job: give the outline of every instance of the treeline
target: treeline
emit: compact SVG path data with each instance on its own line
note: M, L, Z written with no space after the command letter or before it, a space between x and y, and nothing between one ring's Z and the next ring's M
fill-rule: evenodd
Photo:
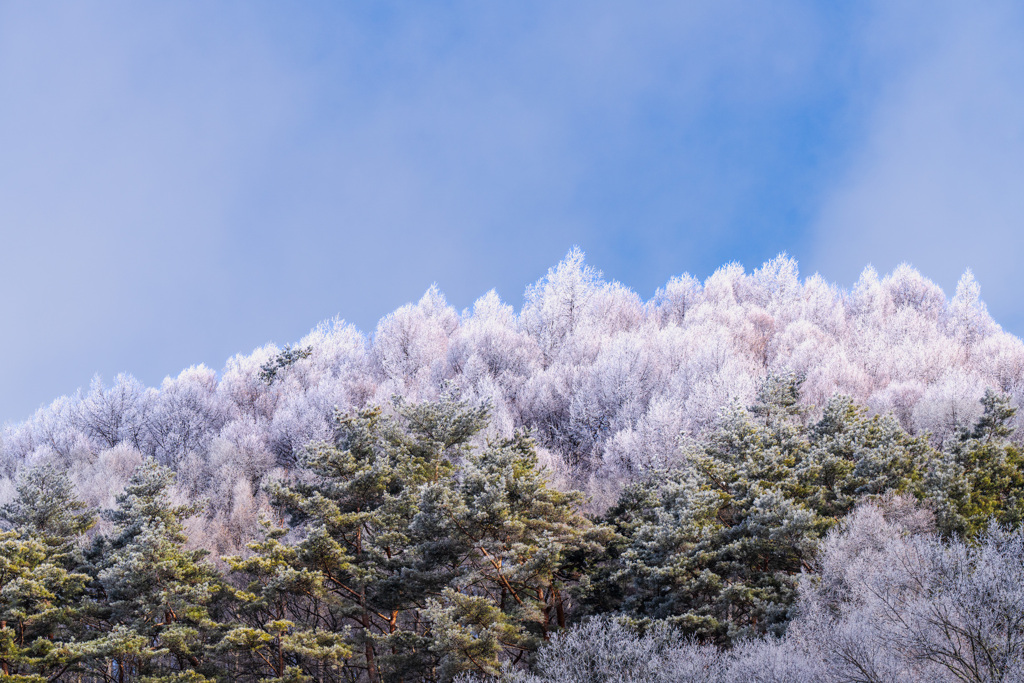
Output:
M708 434L731 399L750 405L764 376L794 371L805 377L800 400L804 407L824 406L835 392L847 394L876 414L892 413L903 428L941 448L977 419L986 387L1008 395L1016 406L1024 395L1024 344L991 320L969 273L951 296L905 265L882 277L869 268L848 292L815 276L801 279L794 261L782 256L749 273L731 263L702 281L687 275L673 279L647 301L619 283L606 281L574 250L527 291L522 309L515 310L490 292L465 311L456 311L435 288L383 319L369 335L337 321L322 325L292 347L267 346L231 359L221 371L195 366L151 389L126 375L58 400L0 434L0 503L12 498L19 468L49 461L66 470L83 500L97 508L109 507L143 458L153 458L178 473L175 488L182 499L210 499L204 515L188 523L192 541L217 555L239 553L258 530L259 515L270 510L263 483L286 475L307 442L331 438L335 406L348 413L380 404L389 415L394 394L414 403L454 394L474 405L490 405L489 436L507 438L525 428L535 437L539 456L560 488L585 490L597 511L615 503L622 485L677 462L684 441Z
M960 540L944 540L929 529L929 517L905 499L895 498L861 506L824 540L816 575L801 582L795 616L783 638L744 638L728 650L685 637L680 631L658 624L641 634L612 617L597 617L557 634L539 648L532 671L506 669L502 683L827 683L871 681L888 683L1017 682L1024 680L1024 620L1020 608L1024 595L1024 533L991 528L970 545ZM483 677L467 674L459 680L480 682Z
M223 570L187 544L185 523L200 507L172 501L173 472L150 457L142 461L95 528L96 513L79 500L65 472L47 463L20 473L15 497L0 514L8 530L0 538L0 670L7 681L448 681L460 676L502 677L510 681L727 680L1009 680L1021 663L1021 536L1017 529L1024 515L1024 459L1011 437L1015 412L1006 396L987 392L978 419L936 448L923 436L910 436L892 416L873 415L849 398L836 397L814 415L800 402L801 377L770 374L748 407L736 402L725 410L715 429L687 442L680 461L631 482L604 516L583 514L584 495L553 488L532 441L523 432L488 436L489 408L454 398L335 414L331 436L300 449L289 473L265 484L271 517L245 552L224 558ZM628 678L655 669L663 678ZM639 662L628 676L621 664Z

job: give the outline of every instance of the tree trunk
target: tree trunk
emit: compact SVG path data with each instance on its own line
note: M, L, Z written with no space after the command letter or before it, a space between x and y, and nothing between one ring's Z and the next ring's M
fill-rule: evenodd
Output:
M552 590L555 601L556 611L556 617L559 628L565 628L566 624L565 620L564 605L560 591L552 587Z
M377 683L378 679L378 674L375 661L375 655L373 645L370 636L370 630L371 624L368 611L363 611L362 622L365 640L364 649L367 666L368 678L370 683ZM364 605L365 603L365 593L364 595Z

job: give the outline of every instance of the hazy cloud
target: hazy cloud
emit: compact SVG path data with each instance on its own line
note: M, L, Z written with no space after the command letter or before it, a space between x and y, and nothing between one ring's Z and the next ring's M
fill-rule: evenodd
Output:
M877 12L864 27L862 65L879 78L871 86L876 93L864 122L863 141L852 146L847 172L823 198L821 214L815 228L815 263L828 275L850 284L869 261L883 272L906 260L942 285L950 295L960 274L968 267L974 270L995 319L1017 332L1024 321L1024 309L1019 294L1024 285L1018 261L1024 250L1024 46L1024 8L1018 3L946 3L877 3Z
M380 316L419 296L434 280L460 308L493 287L512 302L574 243L584 247L591 263L646 295L684 269L703 277L734 258L752 267L784 250L832 277L850 281L864 264L908 259L948 286L965 264L975 267L997 317L1010 315L992 280L1015 250L960 244L983 234L1016 245L1008 227L1021 210L1010 190L1020 170L1019 17L1012 11L880 7L876 12L806 3L610 3L421 4L111 3L0 6L0 158L0 355L0 419L19 419L41 403L86 384L93 373L133 372L149 385L197 361L219 367L229 355L269 341L294 341L319 320L339 314L368 330ZM906 216L926 216L942 239L923 239Z

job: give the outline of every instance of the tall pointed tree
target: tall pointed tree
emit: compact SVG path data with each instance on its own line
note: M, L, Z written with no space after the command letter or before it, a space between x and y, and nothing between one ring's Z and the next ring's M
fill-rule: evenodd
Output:
M1015 526L1024 521L1024 453L1011 439L1013 432L1011 421L1017 411L1006 396L988 389L982 399L983 413L971 429L964 430L936 461L923 485L924 493L936 503L938 528L944 532L972 537L984 530L992 519L1004 525Z
M89 649L92 671L116 671L118 682L145 676L155 681L187 672L194 678L217 673L204 652L216 637L216 627L208 611L222 590L216 571L203 559L207 551L185 549L184 521L198 511L198 505L172 505L170 491L175 475L171 470L149 459L137 468L125 489L116 499L116 507L105 515L114 525L113 534L98 539L86 555L92 564L96 605L95 626L103 634Z
M486 423L487 410L448 400L437 403L398 406L399 418L386 418L378 408L338 417L334 441L310 446L294 481L272 491L301 537L293 547L282 542L283 530L271 531L265 541L250 546L255 555L228 561L251 582L241 598L248 628L227 636L278 676L291 665L295 675L321 680L327 649L338 645L322 634L344 634L353 656L338 665L342 674L365 681L445 681L461 671L495 674L501 661L522 660L548 633L564 624L572 586L582 577L583 555L596 550L607 530L596 529L577 511L582 497L552 490L538 465L533 443L522 436L473 448L472 441ZM321 634L322 645L297 654L285 637ZM289 623L275 633L272 623Z
M0 519L15 530L0 534L0 678L7 680L52 680L75 666L80 655L69 642L81 633L81 599L89 579L87 575L73 570L80 559L78 547L81 537L94 523L93 515L76 496L71 482L63 472L49 465L42 465L23 472L19 479L16 498L0 509Z
M0 520L25 535L29 535L46 545L52 555L63 556L70 552L83 535L95 525L95 513L77 496L73 485L65 471L47 463L23 470L18 480L16 499L0 508Z

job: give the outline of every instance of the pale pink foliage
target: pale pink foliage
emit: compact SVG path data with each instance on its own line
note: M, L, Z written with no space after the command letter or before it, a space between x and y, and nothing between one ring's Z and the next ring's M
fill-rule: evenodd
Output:
M680 457L680 440L713 427L723 406L734 400L749 404L766 373L798 372L805 377L802 399L808 407L821 406L835 393L845 393L879 413L892 412L904 427L943 442L978 416L980 398L987 386L1009 394L1018 405L1024 394L1024 342L1002 330L989 316L973 276L967 272L951 298L911 267L903 264L884 278L869 266L848 292L815 275L801 280L796 261L782 254L749 274L736 262L721 267L703 282L687 274L672 279L647 302L621 284L604 280L575 248L526 291L523 309L518 313L492 290L460 314L436 288L382 319L370 336L337 319L321 324L294 347L309 350L268 382L260 371L283 351L272 344L231 358L219 375L205 366L190 368L153 390L122 374L108 388L97 378L86 393L58 399L21 424L6 427L0 441L0 476L11 478L23 463L53 458L75 469L84 487L102 486L101 456L122 446L175 465L182 473L181 485L218 501L213 513L237 520L260 503L260 480L280 467L289 468L308 441L329 437L333 412L389 402L395 394L411 402L453 395L491 407L493 419L486 436L506 436L521 428L533 429L557 481L605 492L647 468L667 466ZM108 487L119 487L120 477L111 475ZM108 499L93 490L91 500Z

